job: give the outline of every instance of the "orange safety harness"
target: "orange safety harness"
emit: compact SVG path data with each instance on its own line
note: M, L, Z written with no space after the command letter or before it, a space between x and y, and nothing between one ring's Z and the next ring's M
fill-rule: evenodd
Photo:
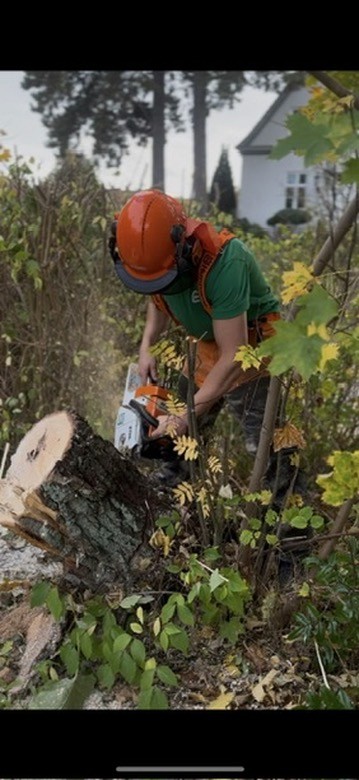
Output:
M210 223L198 221L195 228L190 233L195 238L192 250L192 261L197 271L197 286L202 306L211 317L212 307L206 295L206 280L211 269L222 253L225 246L236 236L225 228L218 233ZM208 341L198 340L196 353L195 382L198 387L202 385L208 373L218 360L220 355L218 346L214 340ZM278 312L272 312L248 323L248 342L253 348L261 341L266 339L275 334L275 329L271 323L281 318ZM250 368L243 372L236 380L233 388L252 380L259 376L268 375L266 368L270 359L265 358L258 368ZM172 318L176 324L180 324L161 294L154 294L151 298L158 309ZM182 373L187 374L186 366Z

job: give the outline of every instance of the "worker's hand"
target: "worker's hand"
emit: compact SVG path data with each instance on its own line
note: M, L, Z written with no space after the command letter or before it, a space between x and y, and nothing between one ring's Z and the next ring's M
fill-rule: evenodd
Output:
M157 369L156 364L156 360L147 349L142 349L144 350L140 350L139 357L139 373L143 384L145 385L148 379L151 381L156 383L158 380Z
M187 422L184 418L173 415L161 415L157 417L159 424L155 431L151 435L152 438L157 438L161 436L167 435L180 436L186 434L187 430Z

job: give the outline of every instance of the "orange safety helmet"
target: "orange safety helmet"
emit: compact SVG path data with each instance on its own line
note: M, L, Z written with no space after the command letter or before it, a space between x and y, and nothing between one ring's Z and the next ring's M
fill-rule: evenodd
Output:
M186 230L187 218L180 202L158 190L153 189L139 192L131 197L118 215L116 230L116 240L119 259L115 264L117 274L127 287L139 293L150 294L161 291L175 280L180 272L190 266L181 256L181 249Z

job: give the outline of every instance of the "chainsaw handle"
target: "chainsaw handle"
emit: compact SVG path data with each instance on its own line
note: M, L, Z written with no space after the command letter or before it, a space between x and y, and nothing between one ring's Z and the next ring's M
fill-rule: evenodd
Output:
M129 406L132 407L135 412L139 415L142 420L146 422L149 427L157 428L159 424L158 420L149 413L144 406L134 399L129 400Z

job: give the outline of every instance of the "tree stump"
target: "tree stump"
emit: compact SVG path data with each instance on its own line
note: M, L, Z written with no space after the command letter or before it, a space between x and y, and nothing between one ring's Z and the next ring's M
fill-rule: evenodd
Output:
M94 433L86 421L71 411L61 411L46 416L31 428L20 443L4 479L0 480L0 524L61 560L64 565L64 572L79 582L92 586L120 581L129 588L133 579L133 558L147 543L153 529L153 514L159 503L158 497L148 486L146 477L139 471L134 462L120 453L112 444Z

